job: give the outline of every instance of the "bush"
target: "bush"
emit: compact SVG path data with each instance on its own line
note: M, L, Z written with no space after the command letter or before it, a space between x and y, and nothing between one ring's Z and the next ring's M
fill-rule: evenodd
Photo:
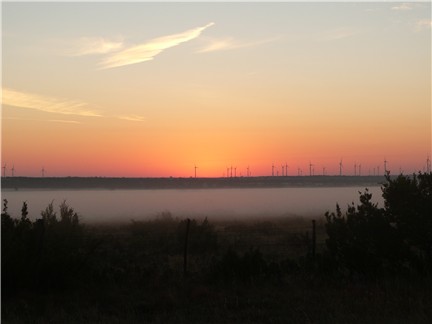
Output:
M399 271L407 265L419 264L419 256L423 265L430 265L431 261L432 237L432 174L420 174L411 178L401 175L392 180L387 173L386 178L387 182L382 187L384 202L384 208L380 208L371 202L372 195L366 189L364 193L360 193L360 204L348 206L347 212L342 214L340 207L336 206L336 213L326 213L326 229L328 237L326 243L330 253L340 267L345 268L352 272L376 275L381 273Z
M402 242L396 230L390 223L384 210L371 202L372 195L367 190L359 195L361 204L356 207L352 204L343 216L339 206L337 206L336 214L327 212L325 215L327 222L326 227L328 238L326 242L329 250L339 264L351 271L355 271L364 274L376 274L393 269L400 266L403 259L403 247Z
M383 186L383 197L385 201L385 206L389 221L393 223L400 234L416 255L422 258L426 258L430 262L432 258L432 173L419 173L419 175L414 174L412 178L400 175L396 179L392 180L387 174L386 178L387 182Z
M1 216L2 226L1 230L2 256L2 294L7 295L21 289L33 289L62 288L73 283L79 277L78 273L83 269L85 258L83 251L83 226L79 224L78 214L64 202L60 206L60 219L58 219L51 202L45 210L41 212L42 218L31 221L27 218L28 213L27 202L23 203L20 219L14 219L7 213L7 200L4 200L4 207Z

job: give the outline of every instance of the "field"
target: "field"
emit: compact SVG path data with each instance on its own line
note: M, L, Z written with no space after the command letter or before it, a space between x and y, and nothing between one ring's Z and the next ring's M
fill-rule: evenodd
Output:
M63 232L61 237L45 237L46 242L56 242L55 246L43 246L45 258L28 258L15 273L15 285L7 284L2 280L2 323L11 323L250 323L426 323L432 316L431 276L405 275L374 277L351 276L338 270L326 256L324 218L316 220L316 256L312 252L312 220L301 218L222 222L191 221L187 230L187 220L174 218L167 212L150 221L118 225L79 226L75 231ZM187 233L187 264L185 269L185 246ZM4 267L4 257L2 263L2 276L9 275Z

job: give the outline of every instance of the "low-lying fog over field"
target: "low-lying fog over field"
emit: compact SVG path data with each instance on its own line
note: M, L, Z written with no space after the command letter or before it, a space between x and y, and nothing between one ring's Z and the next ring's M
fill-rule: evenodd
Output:
M321 187L317 188L261 188L239 189L207 189L127 190L46 190L3 190L2 199L8 199L9 213L15 217L19 217L23 201L27 202L29 209L29 215L32 219L40 217L40 213L52 200L57 211L60 203L64 200L79 213L83 222L88 223L111 222L127 222L132 219L137 220L151 219L163 212L169 211L175 217L185 218L185 217L217 219L240 219L244 220L253 218L302 216L303 217L320 217L328 210L333 211L338 202L344 211L348 203L358 203L359 191L363 191L365 187L336 187L330 188ZM381 187L375 186L368 189L373 195L373 201L382 206Z

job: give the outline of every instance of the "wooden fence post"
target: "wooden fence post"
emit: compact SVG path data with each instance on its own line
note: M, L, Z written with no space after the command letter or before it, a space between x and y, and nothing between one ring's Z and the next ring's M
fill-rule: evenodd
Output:
M188 244L188 240L190 224L190 220L188 217L186 224L186 229L184 247L184 268L183 266L184 273L184 277L188 276L187 275L187 262Z
M315 261L316 247L316 221L314 220L312 220L312 257Z

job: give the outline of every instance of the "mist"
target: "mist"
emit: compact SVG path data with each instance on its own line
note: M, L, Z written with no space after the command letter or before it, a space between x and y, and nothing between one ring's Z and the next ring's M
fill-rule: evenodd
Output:
M329 210L334 210L337 202L343 209L350 203L358 203L359 191L364 191L365 187L348 187L326 188L261 188L239 189L184 189L154 190L28 190L13 191L3 190L1 199L8 199L9 213L14 217L19 217L22 204L25 200L29 208L29 218L34 219L40 217L40 213L51 201L58 210L58 205L65 200L80 216L81 221L85 223L128 222L132 219L137 220L146 220L151 219L163 212L169 212L175 217L184 218L189 217L199 219L206 217L213 220L247 220L257 218L286 217L319 217ZM377 186L368 188L373 195L373 201L382 206L381 188Z

